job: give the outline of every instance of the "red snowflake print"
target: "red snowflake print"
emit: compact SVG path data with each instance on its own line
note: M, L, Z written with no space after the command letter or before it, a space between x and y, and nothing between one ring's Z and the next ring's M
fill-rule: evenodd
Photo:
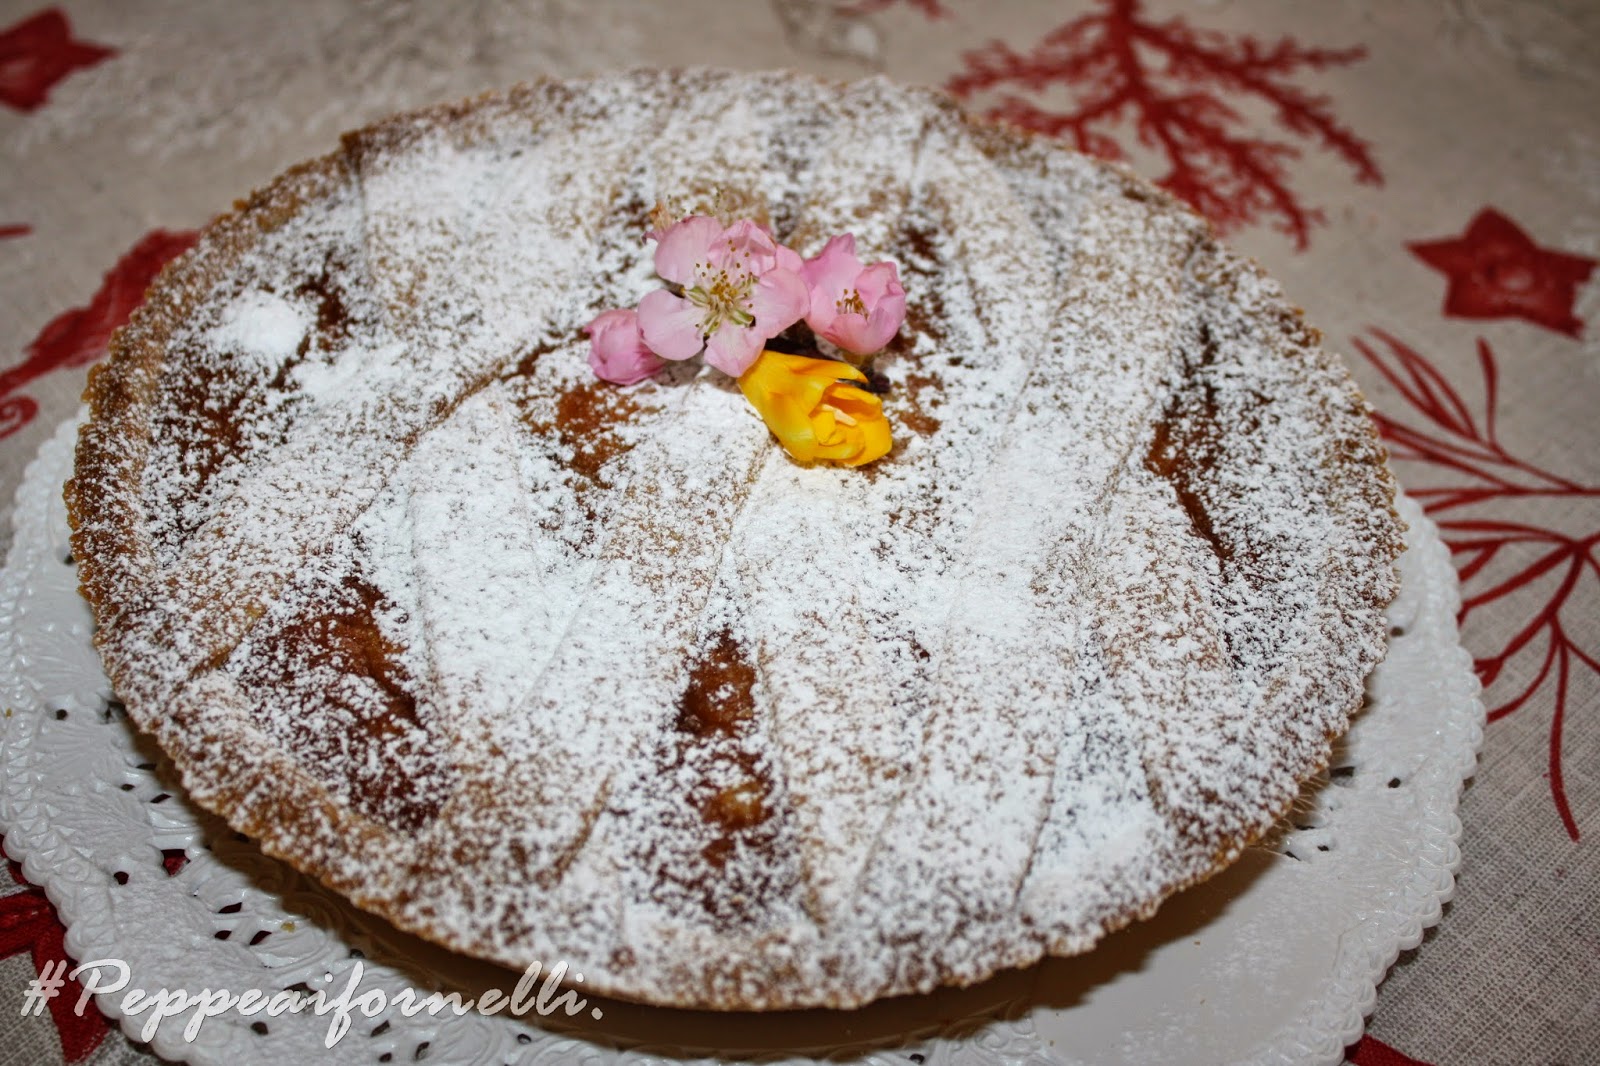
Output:
M1449 278L1444 308L1445 315L1473 319L1517 317L1573 337L1579 337L1584 323L1574 312L1577 290L1589 277L1600 261L1540 247L1510 219L1492 208L1483 208L1460 238L1411 243L1406 246L1419 258Z
M1430 1066L1426 1062L1408 1056L1389 1045L1369 1035L1364 1035L1358 1042L1347 1050L1347 1060L1355 1066Z
M1157 182L1226 231L1268 219L1303 250L1313 226L1326 221L1321 210L1304 205L1289 186L1285 167L1302 153L1296 145L1254 136L1241 112L1226 100L1231 95L1266 104L1282 131L1330 151L1349 165L1359 183L1381 184L1383 178L1367 144L1334 119L1328 99L1299 90L1289 79L1297 72L1350 64L1366 56L1364 48L1324 49L1305 47L1286 37L1268 46L1247 35L1235 38L1192 28L1181 18L1159 23L1145 20L1139 0L1099 0L1104 10L1077 18L1049 33L1026 55L998 41L964 55L966 70L948 81L946 87L963 99L1009 87L986 113L990 117L1053 136L1068 136L1079 150L1116 160L1127 156L1113 132L1131 117L1138 143L1164 157L1170 169ZM1054 110L1017 94L1017 88L1036 95L1065 88L1072 97L1065 110Z
M1463 625L1478 612L1493 612L1513 634L1500 646L1474 655L1475 668L1491 699L1490 722L1499 721L1536 701L1550 708L1548 778L1556 813L1572 841L1580 840L1579 828L1567 798L1563 775L1563 728L1572 699L1573 678L1584 671L1600 678L1600 649L1582 647L1568 623L1575 617L1594 617L1600 604L1600 485L1580 483L1522 460L1507 450L1497 436L1498 369L1496 357L1487 341L1477 341L1484 413L1477 417L1455 387L1426 356L1382 330L1373 330L1371 339L1355 338L1354 346L1414 410L1422 422L1404 422L1379 412L1374 416L1396 462L1422 464L1436 480L1407 490L1435 519L1455 559L1463 591L1460 619ZM1556 498L1570 503L1562 513L1579 532L1541 525L1527 518L1527 501ZM1497 685L1511 663L1518 660L1532 669L1533 679L1520 687Z
M6 239L26 236L32 234L32 226L25 224L0 224L0 239Z
M862 16L882 11L899 3L904 3L918 11L929 20L939 20L950 16L950 12L937 0L859 0L854 4L842 8L840 13L851 16Z
M70 970L73 965L65 949L65 930L43 891L24 880L16 863L8 863L11 879L24 890L0 897L0 958L8 958L26 951L30 953L36 973L41 974L49 967L52 975ZM109 1023L90 1000L81 1015L76 1009L80 993L73 981L48 1003L65 1061L71 1063L82 1062L100 1045L109 1028Z
M152 279L169 260L192 246L197 234L156 230L148 234L117 262L87 306L71 309L51 320L28 346L24 361L0 372L0 440L11 435L30 422L38 411L33 398L13 394L36 378L54 370L88 365L103 356L113 330L121 326L141 301Z
M48 8L0 32L0 101L16 110L30 112L44 104L52 87L74 71L94 66L116 54L114 49L73 39L68 17L56 8Z

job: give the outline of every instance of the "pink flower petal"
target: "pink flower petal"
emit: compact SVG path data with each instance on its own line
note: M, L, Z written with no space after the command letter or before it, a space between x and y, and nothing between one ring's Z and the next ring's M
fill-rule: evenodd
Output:
M839 315L824 329L818 330L817 334L840 348L853 353L865 342L862 335L865 319L858 315Z
M775 254L777 267L800 274L804 271L804 260L798 253L786 245L777 244Z
M764 339L775 336L793 324L806 314L808 302L807 286L799 274L779 268L773 268L760 277L751 298L751 309L756 319L755 328L760 331Z
M655 252L654 262L657 273L666 280L682 285L691 285L695 279L695 266L710 259L713 248L722 232L722 227L716 219L706 216L691 216L669 226L661 236Z
M717 331L707 342L705 356L707 363L734 377L742 375L758 358L768 337L760 327L739 328L728 326Z
M874 308L884 299L897 295L903 299L905 291L899 282L896 265L890 261L880 261L863 268L851 286L856 289L867 308Z
M897 269L892 262L883 261L867 267L857 281L857 290L869 312L856 340L865 347L857 348L846 346L848 350L863 355L878 351L898 333L906 314L906 295L897 275Z
M875 312L870 315L848 314L838 316L830 328L823 336L834 344L856 355L867 355L880 351L898 330L901 318L892 314Z
M712 261L718 265L733 264L741 267L750 273L759 275L775 267L777 244L768 231L757 223L747 219L737 221L727 228L716 241L711 253Z
M680 360L691 358L700 352L705 342L702 331L704 311L688 301L665 290L654 290L644 296L639 305L638 316L644 342L655 353L665 359Z
M801 273L808 286L815 290L822 289L830 294L829 306L844 288L851 287L863 268L855 250L855 239L852 233L845 233L831 238L818 255L805 261Z
M599 378L621 385L631 385L650 377L663 365L662 360L645 346L640 330L638 314L634 310L618 309L605 312L595 318L585 329L591 340L588 363Z
M905 317L904 299L902 295L898 308L887 302L882 303L869 314L866 321L863 354L879 351L892 340L899 331Z

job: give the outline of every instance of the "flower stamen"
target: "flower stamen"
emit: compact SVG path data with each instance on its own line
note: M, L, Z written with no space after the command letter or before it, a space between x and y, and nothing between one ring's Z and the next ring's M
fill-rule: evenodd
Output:
M739 265L717 267L708 260L697 263L694 271L702 283L684 291L684 297L696 306L706 311L701 327L702 335L708 338L724 325L730 323L740 328L747 328L757 321L750 309L752 295L758 280L757 274L748 269L748 256ZM735 246L729 241L730 251Z

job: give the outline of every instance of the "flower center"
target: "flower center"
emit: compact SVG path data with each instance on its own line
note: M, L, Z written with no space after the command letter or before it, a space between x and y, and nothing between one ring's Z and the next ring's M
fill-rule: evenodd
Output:
M708 338L727 322L741 328L752 326L756 320L750 309L751 296L758 278L742 266L730 264L719 268L708 261L697 264L696 273L700 283L684 291L685 298L705 312L702 324L702 333Z
M836 300L836 310L842 314L855 314L866 316L868 312L862 299L857 289L849 289L844 291L840 299Z

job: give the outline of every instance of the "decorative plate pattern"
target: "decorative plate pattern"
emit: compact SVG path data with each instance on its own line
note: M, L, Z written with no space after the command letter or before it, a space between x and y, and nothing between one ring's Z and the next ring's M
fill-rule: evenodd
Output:
M1415 946L1450 897L1459 860L1456 806L1482 740L1483 707L1454 623L1460 597L1448 554L1433 526L1408 499L1400 503L1410 531L1388 658L1369 681L1369 700L1324 777L1313 782L1271 839L1217 878L1170 901L1154 919L1111 937L1090 955L1003 974L975 988L882 1002L860 1011L721 1016L653 1009L589 998L577 1016L404 1014L393 998L405 988L511 992L520 974L452 955L395 931L258 851L213 817L190 807L159 751L131 729L113 700L89 640L93 621L77 593L59 487L69 471L76 421L47 442L18 490L15 539L0 585L0 822L9 852L59 908L75 959L122 959L131 973L127 989L99 997L99 1007L167 1058L193 1063L432 1061L471 1063L711 1063L733 1057L777 1064L847 1059L864 1064L1007 1064L1163 1061L1338 1062L1373 1005L1376 986L1400 950ZM151 1013L123 1010L127 990L341 991L360 973L355 998L382 989L387 1003L370 1018L356 1010L347 1033L327 1050L334 1015L309 1012L206 1017L189 1037L195 1006L150 1028Z

